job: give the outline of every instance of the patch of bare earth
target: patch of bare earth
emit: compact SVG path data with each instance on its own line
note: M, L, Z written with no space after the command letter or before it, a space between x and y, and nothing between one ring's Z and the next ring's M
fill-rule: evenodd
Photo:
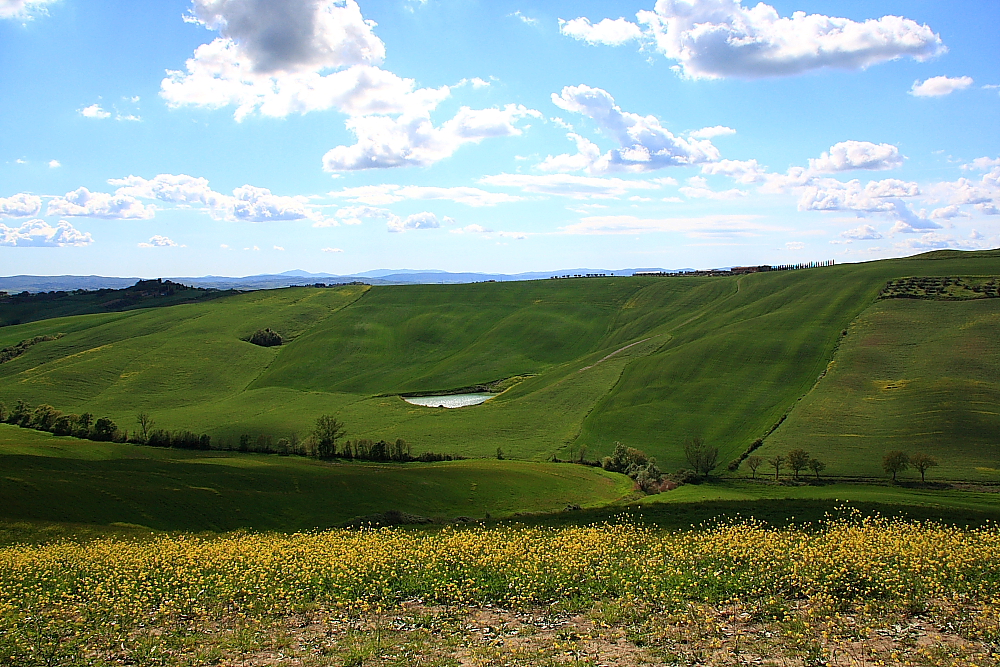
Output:
M557 606L524 610L495 607L445 607L413 602L392 609L355 613L319 609L269 622L201 630L159 653L167 660L154 664L250 666L419 666L504 667L574 665L635 667L654 665L804 665L856 666L897 665L939 665L951 667L987 667L1000 665L997 607L974 607L940 603L914 613L882 605L835 612L805 605L777 610L691 603L674 609L658 609L634 603L607 601L583 610ZM105 656L117 664L141 664L134 655Z

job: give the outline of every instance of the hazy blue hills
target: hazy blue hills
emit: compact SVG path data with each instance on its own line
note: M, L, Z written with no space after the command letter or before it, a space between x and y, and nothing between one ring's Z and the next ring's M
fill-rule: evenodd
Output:
M630 275L637 271L677 271L690 269L632 268L617 270L579 268L550 271L509 274L464 272L460 273L433 270L381 269L345 275L292 270L277 274L262 274L240 277L213 276L187 277L168 277L174 282L205 288L252 290L305 285L318 282L331 283L361 281L375 285L408 284L457 284L490 281L513 281L547 279L553 276L567 276L593 274ZM0 291L14 293L25 291L29 292L109 289L119 289L133 285L139 277L76 276L72 275L51 276L17 275L0 278Z

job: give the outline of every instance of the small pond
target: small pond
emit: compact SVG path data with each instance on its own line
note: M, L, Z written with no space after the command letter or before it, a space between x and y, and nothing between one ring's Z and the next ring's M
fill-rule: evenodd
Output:
M416 405L431 407L457 408L475 405L482 403L496 396L496 394L486 393L468 393L466 394L459 394L413 397L401 397L407 402Z

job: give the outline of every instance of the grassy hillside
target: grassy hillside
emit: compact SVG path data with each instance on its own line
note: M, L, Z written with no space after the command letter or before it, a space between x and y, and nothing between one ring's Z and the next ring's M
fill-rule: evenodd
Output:
M852 325L827 373L758 452L765 457L796 447L806 448L840 474L881 475L881 455L893 449L931 454L940 460L941 466L930 471L929 478L1000 480L1000 298L965 301L883 300L868 308ZM903 478L920 477L913 471L903 474Z
M585 466L489 460L460 461L430 464L336 464L295 457L211 452L191 452L76 440L0 424L0 521L60 522L92 524L130 523L161 530L220 531L247 528L289 531L334 526L352 518L395 509L424 516L450 518L463 515L480 518L488 512L499 518L519 511L556 512L571 503L586 506L610 503L631 492L631 479Z
M66 333L61 339L37 344L21 357L0 365L0 400L51 404L64 411L106 414L128 429L139 410L151 413L160 427L209 432L215 442L234 442L240 435L305 436L317 415L332 412L347 423L349 436L409 440L416 450L490 457L499 445L511 456L526 459L567 456L586 446L589 457L609 452L617 439L655 455L666 471L684 466L682 443L695 435L721 447L723 460L734 458L807 394L833 357L843 330L874 302L887 281L908 276L1000 275L1000 252L942 252L906 259L735 277L687 278L632 277L483 284L284 289L240 295L208 303L110 315L88 315L0 328L0 343L10 344L36 335ZM486 404L454 410L413 406L399 398L398 393L457 389L517 375L531 376ZM290 341L278 348L259 348L240 339L263 326L275 329ZM945 435L995 443L998 436L988 419ZM943 311L929 310L928 327L948 329ZM914 308L939 305L921 300Z

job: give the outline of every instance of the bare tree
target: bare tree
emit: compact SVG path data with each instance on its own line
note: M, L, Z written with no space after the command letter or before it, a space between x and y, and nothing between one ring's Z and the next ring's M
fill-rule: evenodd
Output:
M780 455L776 455L767 461L774 468L775 472L775 480L778 481L780 471L785 461L785 457Z
M153 427L154 421L151 416L145 412L140 412L135 419L140 431L142 441L147 443L149 434Z
M685 444L685 456L698 476L708 476L718 465L718 456L719 452L718 447L711 447L705 444L701 437L696 437Z
M746 460L747 466L751 471L752 475L752 479L755 479L756 472L759 467L764 463L764 459L762 457L755 455L750 455Z
M337 453L337 441L344 436L346 432L344 423L330 415L324 415L316 419L316 424L313 434L316 444L316 453L317 457L323 459L336 457Z
M821 478L820 477L820 473L827 467L825 463L817 459L813 458L808 462L808 468L813 471L817 479Z
M925 473L930 468L939 465L938 461L935 457L922 453L916 453L909 457L909 464L920 473L922 482L925 482Z

